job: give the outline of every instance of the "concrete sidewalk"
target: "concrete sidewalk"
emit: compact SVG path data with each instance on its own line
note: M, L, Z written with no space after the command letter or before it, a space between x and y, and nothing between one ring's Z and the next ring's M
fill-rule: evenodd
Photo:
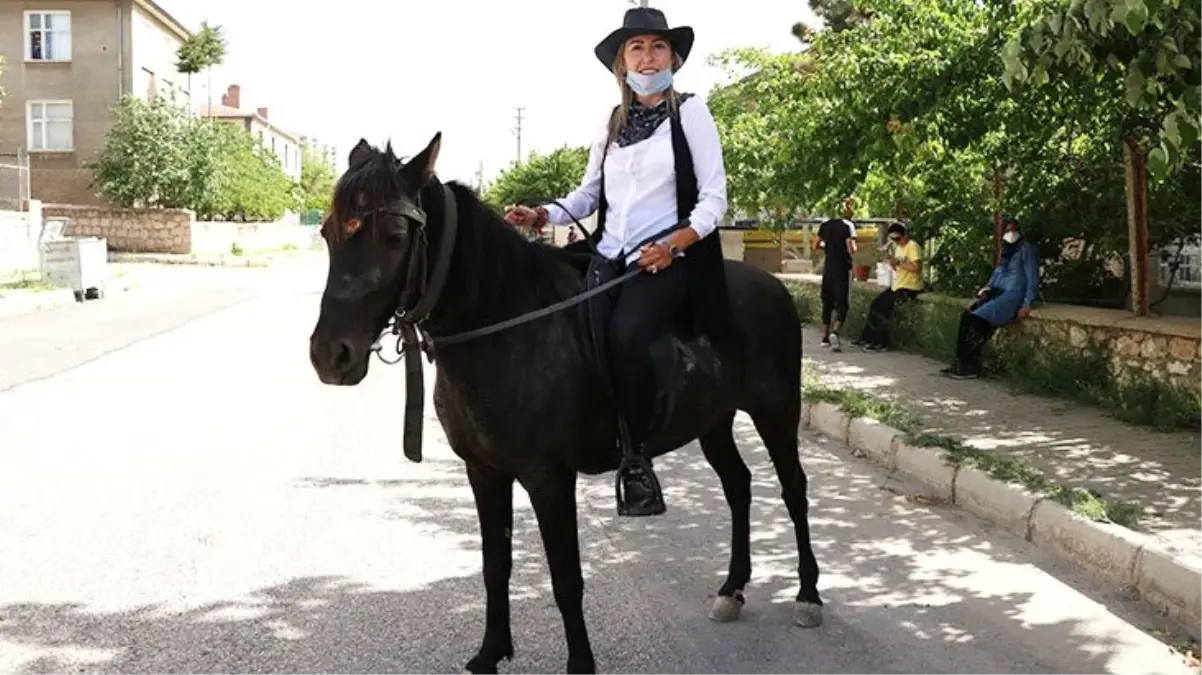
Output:
M1101 410L1057 399L1012 393L1003 383L986 380L955 381L938 374L946 364L904 352L868 353L847 345L840 354L819 347L820 331L806 328L804 353L806 368L827 386L857 390L900 403L919 418L923 433L945 435L990 452L1018 459L1043 471L1048 478L1061 485L1091 489L1108 498L1133 501L1143 506L1143 514L1135 529L1154 536L1167 552L1202 567L1202 533L1198 530L1202 504L1202 456L1198 453L1202 438L1197 432L1162 433L1150 428L1127 425L1105 415Z

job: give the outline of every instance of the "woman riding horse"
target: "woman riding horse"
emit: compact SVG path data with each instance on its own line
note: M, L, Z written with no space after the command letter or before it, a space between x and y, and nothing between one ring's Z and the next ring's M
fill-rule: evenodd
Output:
M717 129L703 98L675 91L673 76L686 61L695 39L691 26L670 28L662 11L646 7L627 10L622 24L595 47L595 55L616 77L622 99L592 142L585 177L578 188L555 204L535 209L516 205L505 213L511 224L537 228L547 223L565 224L598 212L598 227L588 240L571 245L580 249L592 244L603 257L625 269L636 265L644 271L622 285L612 313L609 341L617 402L629 432L626 436L640 462L618 469L626 497L618 513L631 516L659 515L666 511L662 493L644 451L663 419L657 419L651 348L653 341L665 335L688 299L696 332L717 343L733 336L717 225L727 209L726 180Z

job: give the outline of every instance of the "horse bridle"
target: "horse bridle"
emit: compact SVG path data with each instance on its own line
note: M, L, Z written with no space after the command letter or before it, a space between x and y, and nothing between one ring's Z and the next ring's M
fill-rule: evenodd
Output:
M433 362L431 340L421 326L429 317L445 288L458 229L457 203L449 187L440 183L444 209L444 225L432 272L427 276L429 243L427 214L422 207L420 191L415 201L403 196L379 212L410 221L413 225L405 275L395 308L384 330L397 336L397 359L391 361L383 356L379 338L370 348L380 359L390 365L404 359L406 363L406 398L403 429L403 452L413 463L422 461L422 422L424 403L424 380L421 358L423 350Z

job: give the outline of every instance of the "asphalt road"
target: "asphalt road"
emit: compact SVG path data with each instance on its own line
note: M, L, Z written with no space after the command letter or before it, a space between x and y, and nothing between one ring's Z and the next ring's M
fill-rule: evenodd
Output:
M312 268L246 276L133 308L95 305L87 322L68 312L14 317L0 327L0 579L0 672L458 672L477 647L484 627L476 517L466 479L431 417L423 465L406 463L401 454L402 371L375 366L361 387L340 389L320 386L306 359L323 271ZM658 463L670 511L655 520L625 520L613 516L611 475L580 480L581 530L586 570L586 614L599 667L604 672L990 672L1190 672L1176 654L1146 632L1153 619L1018 540L953 509L914 502L911 487L816 437L803 435L803 463L811 478L811 520L827 608L825 626L802 631L789 623L797 554L771 466L747 420L741 419L741 444L754 475L753 580L741 621L718 625L706 619L709 605L726 567L729 520L718 482L693 445ZM562 672L567 656L532 513L518 489L512 609L516 655L507 672Z

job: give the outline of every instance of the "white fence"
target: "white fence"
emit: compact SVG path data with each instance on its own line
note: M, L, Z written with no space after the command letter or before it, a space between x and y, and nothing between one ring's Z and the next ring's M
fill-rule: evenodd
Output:
M1180 251L1180 260L1177 260L1178 250L1176 244L1171 244L1161 250L1158 259L1159 287L1168 287L1171 279L1175 288L1192 287L1196 288L1202 285L1202 248L1195 244L1184 246ZM1173 264L1178 263L1175 279L1173 279Z

